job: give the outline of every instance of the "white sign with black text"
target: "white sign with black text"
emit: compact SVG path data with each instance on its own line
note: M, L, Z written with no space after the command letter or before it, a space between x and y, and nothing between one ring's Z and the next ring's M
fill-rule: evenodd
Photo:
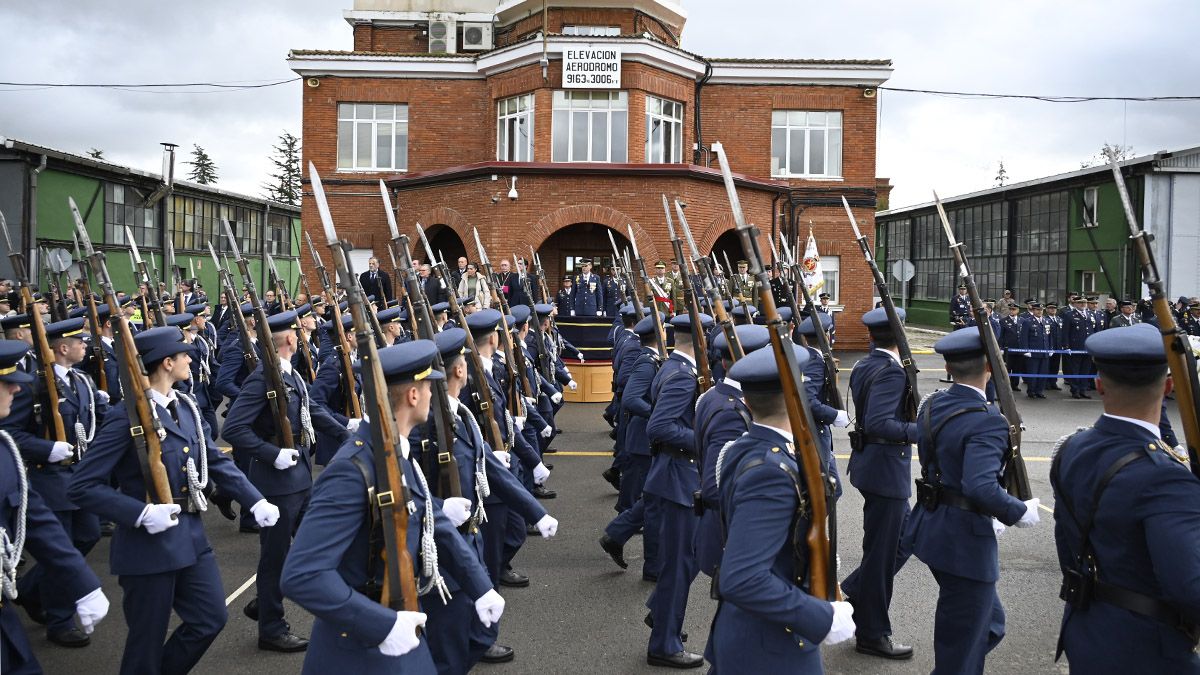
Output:
M621 53L619 49L581 47L579 48L568 48L563 51L563 87L567 89L621 89Z

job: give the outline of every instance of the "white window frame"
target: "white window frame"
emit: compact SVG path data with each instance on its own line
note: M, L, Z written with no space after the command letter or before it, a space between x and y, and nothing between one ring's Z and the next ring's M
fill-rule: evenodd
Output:
M580 25L564 25L562 31L562 35L583 36L594 36L599 37L618 36L622 33L620 26Z
M1092 227L1099 227L1098 214L1098 195L1099 190L1098 185L1084 188L1083 201L1084 207L1088 212ZM1080 227L1087 227L1087 222L1083 221Z
M1096 291L1096 284L1098 272L1094 271L1080 271L1080 292L1086 295L1094 294Z
M534 155L534 93L529 93L498 100L497 105L497 157L498 161L532 162ZM520 139L523 130L525 137Z
M409 112L407 104L339 102L337 110L337 168L338 172L407 171L408 161ZM391 129L390 162L380 163L378 155L381 129ZM363 132L370 133L369 158L364 159L360 156ZM392 118L381 117L387 107L392 109ZM343 163L345 149L349 152L348 163ZM360 114L369 112L369 116Z
M682 153L684 110L684 103L647 94L646 99L646 125L645 158L646 163L682 163ZM659 125L660 142L656 149L653 144L654 126Z
M773 110L771 127L772 143L770 160L772 178L796 178L841 179L844 154L844 140L843 133L844 117L841 111ZM809 150L815 132L822 132L822 153L823 171L812 171L812 154ZM803 136L805 150L801 158L803 166L798 168L791 166L793 140L797 133ZM779 162L779 150L776 146L778 131L782 131L784 146L782 150L783 162Z
M823 292L830 294L830 306L841 306L840 297L840 256L828 256L822 255L820 261L823 275L824 283L821 289L817 291L818 295ZM819 299L815 298L814 299L819 305Z
M555 90L553 96L552 161L558 163L588 162L609 163L628 163L628 91L586 90ZM575 159L577 152L574 125L578 119L587 123L586 136L587 148L583 149L584 159ZM602 156L597 159L593 145L597 131L596 122L599 118L607 121L605 136L607 147ZM559 152L559 144L564 141L565 134L565 158ZM614 143L615 131L620 131L621 144Z

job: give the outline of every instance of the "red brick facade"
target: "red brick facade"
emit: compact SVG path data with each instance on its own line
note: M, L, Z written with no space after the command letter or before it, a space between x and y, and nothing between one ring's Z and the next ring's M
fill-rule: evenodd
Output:
M725 191L715 170L691 165L696 105L696 78L627 58L622 65L621 90L628 92L628 164L551 164L554 90L561 88L561 64L552 60L546 81L536 62L476 78L324 76L317 87L302 87L304 162L313 161L322 176L339 232L361 248L372 248L384 258L388 231L378 189L378 179L386 179L398 205L397 222L411 236L413 222L420 222L432 233L449 227L463 243L473 241L471 228L477 228L494 261L538 249L555 289L563 261L543 244L561 230L600 242L599 233L608 227L623 240L630 224L647 264L672 255L662 211L661 194L682 200L698 247L706 254L721 235L734 228ZM735 174L743 176L738 192L747 218L763 231L762 251L770 256L765 236L790 217L788 188L802 205L796 220L803 240L810 220L823 256L840 256L841 297L847 317L839 322L839 347L865 347L865 333L855 318L871 307L872 283L837 197L844 193L853 199L862 232L874 233L876 105L861 85L732 83L708 83L700 89L702 144L723 143ZM842 180L775 180L771 178L771 112L782 109L842 112ZM347 102L408 104L408 165L406 173L337 171L337 104ZM534 162L496 163L497 100L532 92L534 96ZM683 103L683 165L645 164L646 98L649 94ZM647 16L627 10L549 10L552 34L565 24L620 25L622 33L662 30ZM361 24L354 25L355 52L420 53L424 48L419 30ZM496 30L498 39L542 30L540 12ZM303 206L303 228L314 233L321 229L307 189ZM510 177L516 176L519 199L511 202L507 197ZM303 53L292 60L319 59L322 53ZM816 189L821 197L806 199L795 195ZM297 71L308 76L302 64L292 64ZM475 259L473 243L465 247Z

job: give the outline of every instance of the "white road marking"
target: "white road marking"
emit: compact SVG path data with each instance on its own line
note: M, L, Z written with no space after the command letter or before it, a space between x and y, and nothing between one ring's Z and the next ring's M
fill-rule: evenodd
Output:
M226 598L225 603L227 607L252 585L256 582L256 574L250 576L247 580L230 595Z

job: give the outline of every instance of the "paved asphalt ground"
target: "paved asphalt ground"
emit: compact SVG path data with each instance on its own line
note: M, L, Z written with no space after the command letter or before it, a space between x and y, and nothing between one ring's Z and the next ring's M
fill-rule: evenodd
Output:
M661 670L647 667L644 658L649 631L642 623L650 585L640 579L640 537L625 548L630 570L620 571L596 544L604 526L614 513L615 492L599 475L609 465L607 427L601 419L602 404L569 404L560 415L561 434L550 483L560 497L544 503L561 524L554 540L531 539L516 560L515 567L533 580L527 589L501 589L508 603L502 624L501 642L515 647L516 661L498 666L480 665L478 673L647 673ZM1043 499L1042 523L1034 529L1009 529L1000 540L1001 579L998 590L1007 610L1007 638L988 658L989 673L1066 673L1066 664L1052 662L1062 605L1057 596L1060 577L1054 549L1051 492L1048 482L1050 448L1061 435L1094 421L1101 411L1099 400L1077 401L1052 390L1047 401L1017 398L1027 427L1024 449L1035 494ZM209 535L219 560L230 611L230 621L194 672L223 674L299 672L303 656L260 652L256 646L256 625L242 615L242 608L253 595L258 537L241 533L214 511L206 515ZM918 673L932 670L932 630L937 587L927 568L914 557L897 576L891 613L895 639L916 647L913 661L891 662L855 654L852 641L825 649L826 670L831 673ZM46 673L108 673L117 671L126 631L116 579L107 574L108 540L103 540L88 558L101 577L113 607L86 649L68 650L47 643L39 626L25 623ZM841 578L855 568L861 555L861 496L849 488L839 505ZM708 578L700 575L693 587L685 626L691 650L702 652L716 602L708 598ZM918 356L923 393L948 385L938 383L940 360L935 356ZM292 604L287 614L296 633L307 636L312 618ZM844 474L848 447L844 430L835 430L836 450ZM843 378L854 357L843 354Z

